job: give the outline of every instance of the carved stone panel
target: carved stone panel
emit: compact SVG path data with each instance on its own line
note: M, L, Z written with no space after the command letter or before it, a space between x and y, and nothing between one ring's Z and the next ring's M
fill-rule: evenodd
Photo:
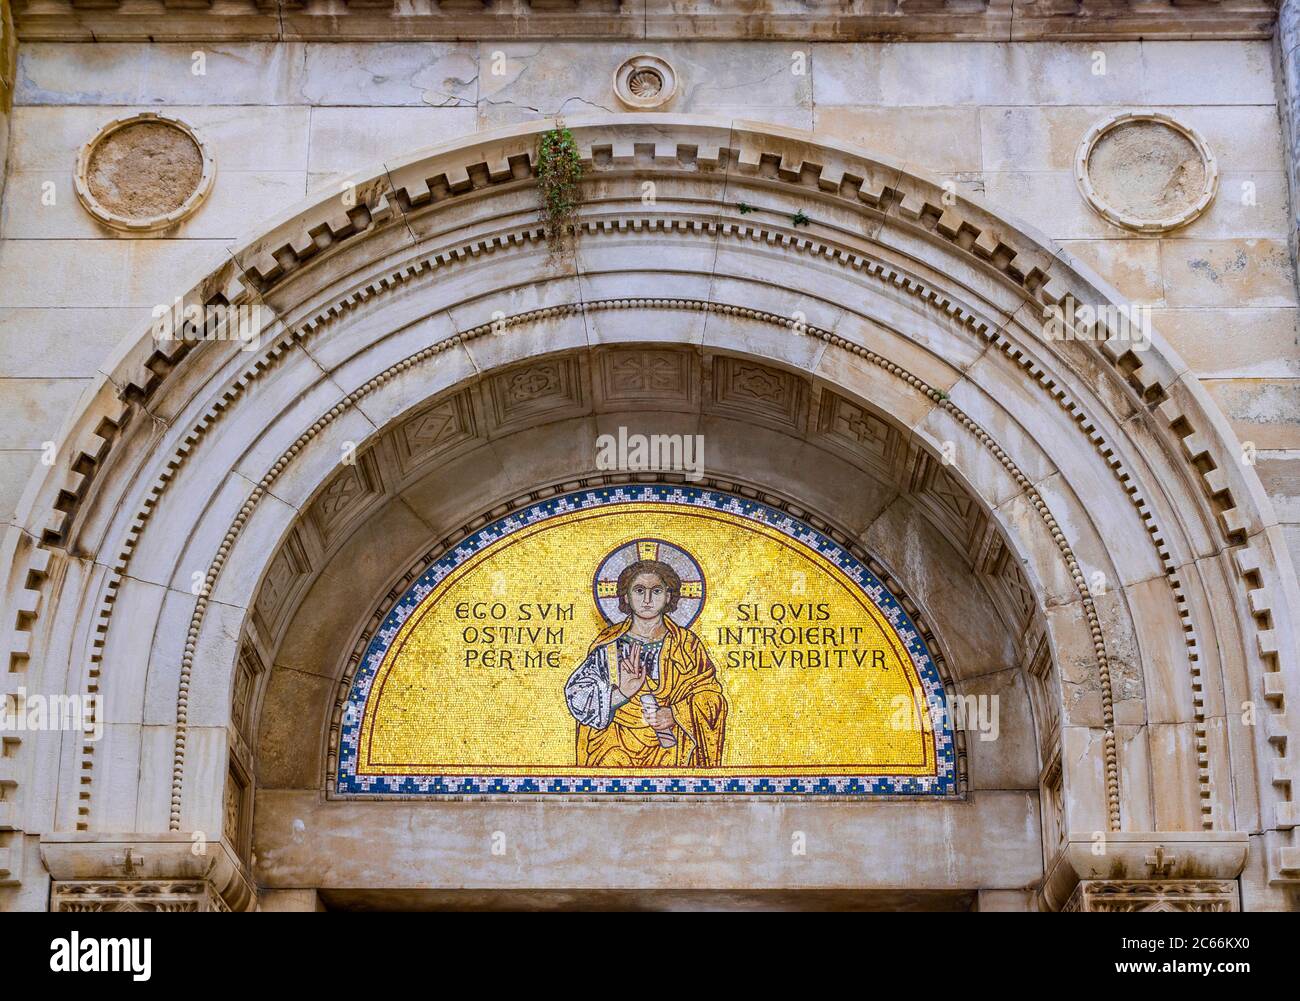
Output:
M324 546L328 548L345 533L347 528L382 491L382 484L375 453L371 451L356 457L352 465L345 464L313 502L309 516Z
M468 393L463 392L443 400L419 412L402 423L393 436L400 473L404 477L419 467L439 457L443 457L475 440L478 433L474 410Z
M817 430L825 443L844 453L855 463L868 467L890 482L898 478L898 464L903 451L901 435L885 421L867 409L829 390L822 390L817 420Z
M310 563L298 531L293 531L270 566L262 583L254 609L258 627L264 636L277 636L282 617L292 605L291 598L306 579L310 571Z
M1084 880L1079 883L1063 910L1085 912L1151 912L1170 911L1193 912L1231 912L1239 910L1237 883L1233 881L1205 880L1130 881Z
M51 911L67 913L90 912L183 912L230 911L229 907L208 882L202 880L186 881L164 880L115 880L105 881L53 882L51 889Z
M491 415L498 430L557 419L581 412L585 396L581 382L581 369L578 357L547 359L513 369L490 378L487 383L486 393Z
M614 349L603 353L599 357L597 386L602 408L619 410L649 407L661 409L694 411L697 407L699 395L698 356L689 351L649 348Z
M748 360L717 355L712 363L712 410L742 418L758 419L786 430L800 432L805 422L807 403L807 390L805 381L791 373L764 366Z

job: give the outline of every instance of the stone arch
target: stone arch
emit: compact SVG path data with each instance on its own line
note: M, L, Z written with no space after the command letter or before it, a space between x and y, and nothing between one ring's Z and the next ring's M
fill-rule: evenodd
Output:
M1034 596L1057 681L1041 688L1038 712L1059 711L1061 793L1069 831L1262 831L1260 868L1276 883L1296 876L1285 709L1295 690L1294 577L1267 498L1199 384L1155 331L1100 330L1105 339L1046 339L1044 307L1119 304L1108 288L1047 241L896 166L773 127L661 116L610 116L572 125L588 176L573 248L560 257L547 251L533 196L532 151L543 124L491 133L417 154L361 178L344 194L292 212L184 296L187 306L261 306L275 317L260 343L141 339L123 344L64 429L60 463L30 482L6 546L12 665L41 675L43 686L102 694L107 746L70 746L49 811L55 830L219 830L227 813L231 699L243 625L290 530L337 469L340 443L367 444L435 398L528 359L628 345L686 345L705 356L750 358L876 416L932 457L953 442L961 458L943 475L989 519ZM58 761L57 741L31 741L29 769ZM1236 705L1264 706L1261 727L1240 726ZM1166 794L1151 781L1152 769L1177 777ZM654 181L654 205L643 203L644 181Z

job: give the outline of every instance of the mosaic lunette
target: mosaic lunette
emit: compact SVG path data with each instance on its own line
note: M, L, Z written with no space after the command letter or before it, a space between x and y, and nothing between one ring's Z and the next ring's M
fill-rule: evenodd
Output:
M956 791L953 742L942 684L924 641L902 607L865 566L820 532L772 507L716 491L660 486L585 491L541 502L477 531L429 567L390 611L367 647L344 712L336 792L344 796L569 794L624 795L950 795ZM636 601L650 603L638 618Z

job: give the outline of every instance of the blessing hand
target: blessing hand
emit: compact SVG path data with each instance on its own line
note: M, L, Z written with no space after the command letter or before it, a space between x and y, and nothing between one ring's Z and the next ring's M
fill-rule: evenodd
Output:
M640 644L633 644L630 649L620 655L618 665L619 675L618 690L629 701L636 696L645 683L647 669L643 659L640 654Z

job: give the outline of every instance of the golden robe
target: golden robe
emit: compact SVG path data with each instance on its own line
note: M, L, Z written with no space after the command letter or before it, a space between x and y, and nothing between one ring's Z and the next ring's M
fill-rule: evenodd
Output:
M660 767L718 767L721 763L728 707L713 666L698 635L665 617L666 636L659 656L657 681L647 676L644 686L632 700L614 711L609 726L599 729L578 723L576 764L580 766L638 769ZM660 707L671 707L674 715L673 732L677 739L674 747L661 747L655 730L644 723L639 697L648 691L654 695ZM592 643L587 656L600 649L611 672L611 682L616 690L618 681L617 639L630 629L631 617L602 631Z

